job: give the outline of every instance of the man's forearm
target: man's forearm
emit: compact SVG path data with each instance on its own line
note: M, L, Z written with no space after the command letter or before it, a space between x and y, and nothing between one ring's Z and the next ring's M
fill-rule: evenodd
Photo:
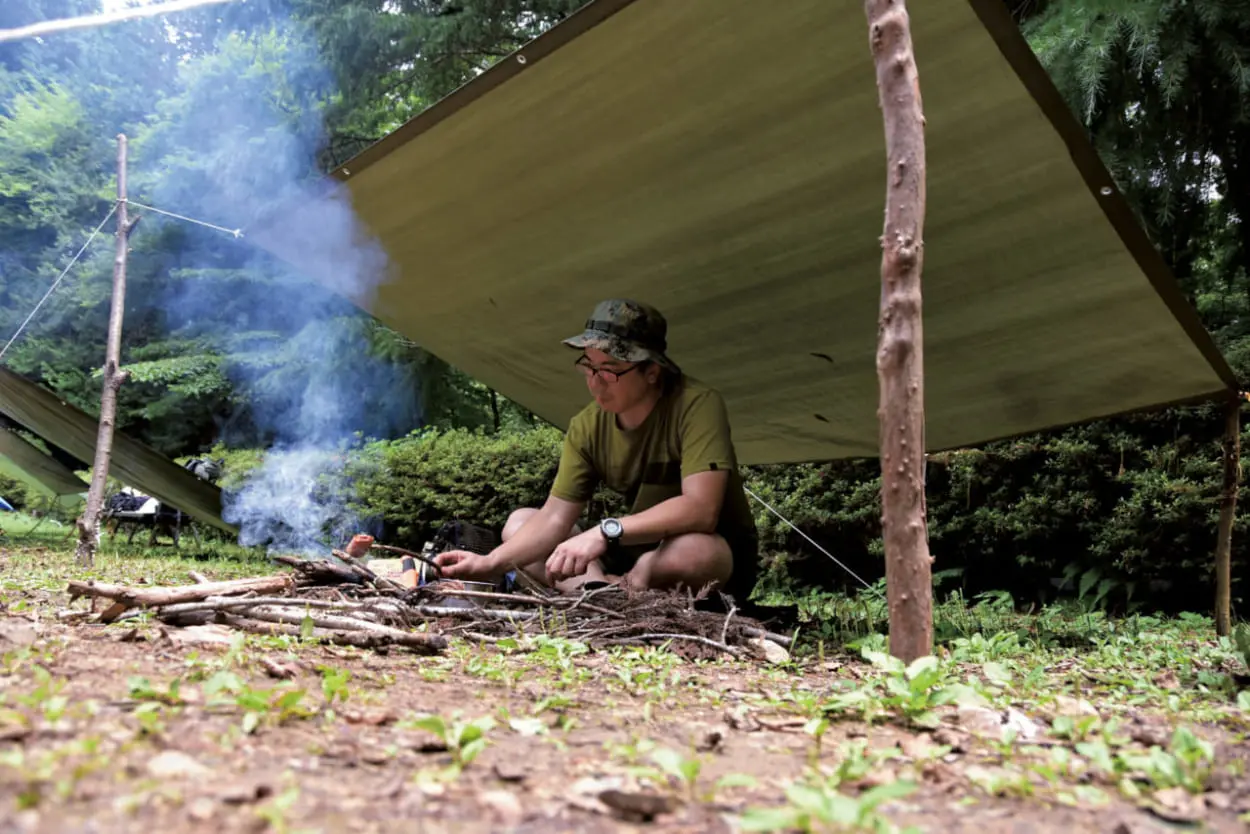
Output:
M540 511L529 519L516 534L493 551L490 555L496 570L502 573L514 568L520 568L546 559L561 541L568 537L570 525L562 520Z
M679 495L659 503L640 513L621 517L623 531L622 544L627 546L654 542L689 533L714 533L717 525L719 512L711 508L704 502L686 495Z

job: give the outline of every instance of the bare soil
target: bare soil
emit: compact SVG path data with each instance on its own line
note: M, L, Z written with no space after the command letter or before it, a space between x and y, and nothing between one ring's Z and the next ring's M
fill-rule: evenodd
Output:
M743 810L784 804L786 786L804 777L817 747L795 702L865 674L866 664L848 659L773 667L747 662L690 662L655 649L629 661L604 652L567 656L458 642L440 658L303 644L284 638L249 637L242 647L214 641L213 631L65 623L55 616L69 604L60 590L9 591L0 622L0 832L420 831L425 832L703 832L736 831ZM1244 832L1237 816L1250 811L1249 753L1235 725L1194 727L1215 744L1219 774L1203 793L1155 791L1133 801L1086 774L1049 783L1039 774L993 796L986 780L998 769L1025 761L1023 755L977 738L960 725L952 707L943 709L943 727L924 731L887 716L872 724L834 719L814 759L827 772L835 771L846 742L893 754L841 787L846 796L902 777L917 780L915 792L882 807L882 816L896 824L933 832L1091 832L1129 834L1183 830ZM450 769L453 757L435 734L411 722L424 714L495 719L481 754L459 772ZM275 689L303 690L303 716L264 708L253 732L244 732L245 707L214 704L207 682L230 671L265 704ZM654 765L637 745L646 739L703 762L693 794L677 780L649 780L632 768ZM1165 745L1172 726L1163 715L1097 705L1131 717L1143 752L1153 735ZM669 807L652 818L629 816L639 793ZM710 791L720 776L752 776L756 784ZM1105 802L1089 801L1081 786L1100 786ZM15 566L0 552L0 578Z

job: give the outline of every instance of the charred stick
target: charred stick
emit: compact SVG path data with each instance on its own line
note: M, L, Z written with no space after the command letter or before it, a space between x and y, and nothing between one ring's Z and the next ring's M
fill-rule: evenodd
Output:
M332 549L333 555L346 563L356 572L376 585L382 587L406 591L407 589L390 579L380 576L361 562L357 558L346 552L338 549Z
M278 562L294 568L303 575L323 582L330 581L344 583L359 584L359 578L350 570L333 564L327 560L323 559L310 560L282 554L272 557Z

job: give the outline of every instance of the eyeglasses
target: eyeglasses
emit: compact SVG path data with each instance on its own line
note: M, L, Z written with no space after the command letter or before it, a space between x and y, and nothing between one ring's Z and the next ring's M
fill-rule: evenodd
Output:
M597 368L590 364L589 360L583 355L574 363L585 377L590 378L596 375L609 384L614 384L623 376L641 367L644 363L637 363L624 370L616 371L601 368Z

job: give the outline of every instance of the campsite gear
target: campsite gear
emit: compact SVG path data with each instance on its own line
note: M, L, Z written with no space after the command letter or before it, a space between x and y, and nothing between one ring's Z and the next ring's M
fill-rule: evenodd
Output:
M652 361L679 374L681 369L667 356L667 323L663 315L651 305L627 299L610 299L601 302L595 307L581 334L564 340L564 344L577 349L593 348L598 349L621 361L632 362Z
M3 497L0 497L0 511L15 512L14 507L7 502Z
M402 559L401 565L400 584L409 588L416 588L419 584L419 573L417 567L417 560L410 556L407 556Z

